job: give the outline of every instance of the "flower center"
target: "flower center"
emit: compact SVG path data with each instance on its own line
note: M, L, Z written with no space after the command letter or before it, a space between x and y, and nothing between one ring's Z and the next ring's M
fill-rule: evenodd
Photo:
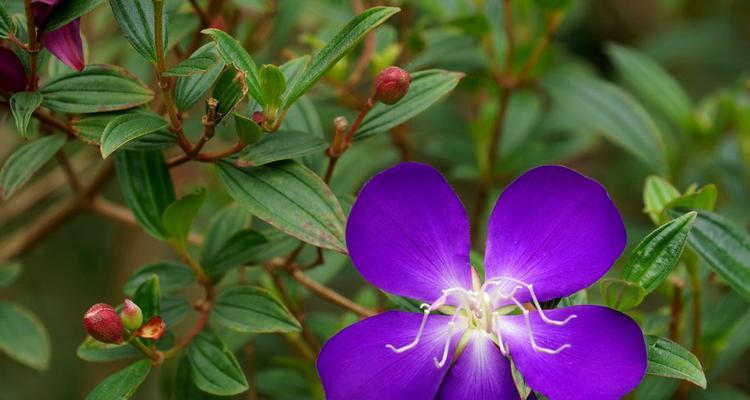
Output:
M457 318L460 317L466 320L470 329L482 330L487 333L498 346L505 357L509 354L508 344L503 340L502 331L502 316L517 308L525 318L526 329L530 344L535 351L551 355L556 355L572 345L564 344L555 349L546 348L537 344L531 322L530 313L535 310L546 325L563 326L578 316L573 314L562 320L555 320L546 316L534 291L533 285L514 278L506 277L496 277L487 281L476 290L469 290L459 287L448 288L442 291L443 295L431 303L424 303L420 306L424 314L414 340L408 344L398 348L390 344L385 346L396 353L405 352L417 346L422 336L427 320L432 312L442 308L452 317L448 324L448 330L440 359L434 358L436 368L442 368L447 361L451 340L453 336ZM526 304L520 301L517 294L526 292L532 301ZM443 308L450 298L455 307Z

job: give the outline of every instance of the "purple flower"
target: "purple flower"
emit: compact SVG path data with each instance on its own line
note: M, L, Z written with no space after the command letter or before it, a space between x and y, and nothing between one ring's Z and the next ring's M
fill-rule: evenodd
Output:
M377 175L364 186L351 211L347 227L347 244L354 265L369 282L392 294L424 300L424 314L390 311L361 321L341 331L327 342L318 358L317 367L328 399L520 399L511 374L511 360L530 387L552 399L617 399L633 389L643 378L647 365L646 348L640 327L629 317L606 307L587 305L542 311L539 302L570 295L591 285L605 274L626 246L626 235L621 217L602 185L566 167L544 166L530 170L508 186L498 200L489 221L484 283L470 264L469 224L463 206L444 178L431 166L406 162Z
M13 50L4 47L0 47L0 89L6 92L13 93L23 91L26 87L26 74L22 63L20 59Z
M45 47L54 55L64 63L70 67L79 71L83 69L85 65L83 57L82 42L80 34L80 22L78 18L69 23L53 31L44 33L43 38ZM41 33L55 7L64 0L32 0L32 10L34 23Z

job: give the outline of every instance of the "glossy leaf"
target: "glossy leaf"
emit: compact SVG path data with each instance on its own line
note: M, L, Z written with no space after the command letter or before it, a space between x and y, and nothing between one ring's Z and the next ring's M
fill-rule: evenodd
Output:
M623 278L644 288L646 294L656 289L668 276L678 263L697 214L693 212L689 212L659 227L644 238L632 252L623 269Z
M193 307L191 305L185 298L171 295L162 295L160 303L160 315L167 327L173 327L178 324L193 311Z
M581 128L597 133L621 147L630 153L653 171L662 172L666 167L665 155L659 130L647 112L633 98L616 86L600 79L578 73L556 72L542 81L543 87L548 91L556 105L569 114Z
M152 150L148 151L121 151L116 153L115 164L119 182L123 196L128 207L133 213L136 219L146 232L158 239L166 239L168 235L162 223L161 217L166 209L175 199L175 193L170 174L161 152Z
M217 50L224 60L226 64L231 65L243 73L247 83L247 87L254 100L263 107L266 103L260 81L260 74L257 66L251 57L238 41L219 29L205 29L201 32L211 37L217 45Z
M16 129L22 136L27 137L28 135L28 126L33 112L42 104L43 96L38 92L19 92L12 95L10 99L10 106L16 125Z
M22 270L22 266L20 262L17 261L13 262L9 262L0 264L0 289L4 289L8 287L16 281Z
M708 262L709 266L731 285L736 291L747 299L750 299L750 236L740 228L722 216L708 211L699 211L692 230L688 238L689 244L702 258ZM670 214L678 213L670 210Z
M241 142L245 144L253 144L262 138L264 134L259 125L251 119L237 113L233 113L235 126L236 135Z
M111 7L116 20L122 32L127 39L136 51L147 60L156 64L156 57L154 23L154 6L153 1L110 0ZM162 23L163 28L164 48L167 49L167 22L166 13L164 13L164 20Z
M247 87L242 73L234 68L226 68L219 76L214 86L211 97L218 101L218 105L216 111L219 116L223 116L231 112L235 106L247 93Z
M185 247L190 230L193 221L197 215L206 198L206 191L202 188L177 200L167 207L162 216L162 223L171 240L177 243L178 246Z
M78 347L75 354L82 360L90 362L106 362L131 358L142 358L143 356L136 348L131 345L126 343L120 344L110 344L99 342L88 335ZM172 347L175 341L168 335L163 338L156 342L156 346L159 350L164 351Z
M210 43L195 51L189 58L188 58L168 70L164 74L164 76L181 77L205 73L218 63L219 56L216 52L214 43Z
M209 331L204 331L195 337L186 350L186 355L191 367L192 379L196 386L203 391L211 394L228 396L238 394L247 390L249 386L242 370L234 355L218 337Z
M69 0L61 2L55 6L53 11L50 15L44 26L44 30L47 32L53 31L88 13L105 1L106 0Z
M99 146L103 132L109 122L123 115L136 114L154 115L150 110L139 108L131 110L92 114L88 114L74 119L70 123L80 139L87 143ZM165 129L163 130L154 132L126 144L122 149L135 150L163 149L173 145L176 141L176 135Z
M113 153L127 144L152 133L168 128L168 122L155 113L140 113L130 113L122 115L111 120L106 126L102 134L101 139L100 151L104 159Z
M305 242L321 247L346 253L344 238L344 217L343 212L335 196L320 178L308 169L296 162L287 160L252 168L241 169L226 163L219 163L219 174L230 195L251 213L282 231Z
M221 325L236 331L250 333L293 332L301 330L300 324L283 304L264 289L248 286L241 286L224 291L217 298L212 314L212 319Z
M43 106L53 110L68 113L95 113L109 111L129 109L153 100L154 92L125 70L118 67L102 65L88 65L83 71L70 73L54 77L43 85L40 90L44 97Z
M621 311L625 311L639 305L643 300L646 293L643 287L636 283L620 279L605 278L601 280L600 285L605 304L611 308Z
M262 245L266 243L267 239L259 232L247 229L237 232L226 240L222 246L217 250L216 255L211 258L206 259L202 265L210 277L218 279L231 268L243 265L252 259Z
M651 336L646 336L647 347L648 351L648 365L647 374L654 375L685 380L693 383L705 389L706 385L706 379L699 361L691 352L678 344L666 338Z
M123 369L101 381L86 398L86 400L107 400L120 399L124 400L132 397L138 388L147 377L151 369L151 364L150 360L140 360Z
M277 161L301 157L310 154L322 152L328 147L328 143L321 138L306 132L287 130L282 130L277 132L264 135L258 142L242 151L235 162L237 166L244 167L260 166Z
M61 135L53 135L40 138L24 145L15 151L6 161L0 171L0 197L6 199L12 195L17 190L38 170L58 152L65 145L66 138Z
M306 92L315 83L321 78L345 55L364 38L366 34L387 20L387 19L401 10L395 7L373 7L356 16L343 28L314 56L305 70L293 83L286 96L283 108L287 108Z
M213 260L221 256L221 250L224 246L234 235L243 230L250 224L250 214L242 208L233 204L224 208L218 212L211 222L203 244L200 262L201 265L211 264Z
M132 299L132 301L140 307L143 313L144 322L156 316L160 315L161 297L160 281L158 275L153 275L147 279L136 289Z
M7 39L12 34L14 34L16 29L15 24L9 13L5 7L5 3L0 3L0 38Z
M684 194L674 199L667 204L664 208L685 208L698 209L712 211L715 207L718 196L718 192L716 186L712 184L708 184L696 191L692 191Z
M655 224L660 225L664 222L660 215L669 203L681 196L680 193L669 181L657 176L649 176L646 180L643 193L643 199L645 207L644 210Z
M634 91L637 95L663 115L679 126L684 126L689 122L692 116L692 105L690 99L682 87L666 70L645 54L633 49L611 43L606 49L613 60L617 70L624 80Z
M187 358L183 357L178 363L176 372L174 388L175 396L175 400L215 400L226 399L225 397L213 395L202 391L196 387L192 380L192 373L189 361Z
M223 61L217 60L214 64L207 69L204 73L196 73L191 75L178 78L175 89L175 103L178 109L182 111L187 111L195 105L208 91L208 90L214 83L221 73L225 65ZM212 42L196 50L191 57L199 57L203 58L217 50Z
M0 350L11 358L27 366L40 371L48 370L51 353L49 335L40 320L30 311L19 305L0 300L0 346Z
M139 286L149 279L154 275L159 276L160 285L160 289L165 292L173 291L190 285L195 279L193 271L187 266L179 262L173 261L165 261L146 265L133 272L126 282L123 287L123 292L128 296L133 296Z
M356 139L363 139L378 133L385 132L407 121L428 108L454 89L462 77L462 73L453 72L442 70L426 70L412 74L412 81L406 95L397 103L391 106L380 103L376 104L367 115L356 134Z

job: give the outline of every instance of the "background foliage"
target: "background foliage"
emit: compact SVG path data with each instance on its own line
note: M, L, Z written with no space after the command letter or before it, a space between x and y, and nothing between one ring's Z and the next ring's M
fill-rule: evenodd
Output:
M633 396L639 399L741 399L749 397L750 297L750 158L749 3L741 0L471 1L218 0L196 1L165 0L166 59L161 60L153 24L126 23L136 4L155 20L151 1L68 1L66 12L81 16L86 62L118 67L88 67L81 76L44 51L39 54L40 94L4 95L0 133L0 189L0 353L0 399L74 399L132 393L128 383L144 381L133 398L213 399L196 388L241 398L301 399L323 397L314 366L315 348L337 331L376 309L413 307L406 299L388 297L365 284L342 253L344 217L359 187L371 175L403 159L435 164L455 184L478 229L502 187L528 168L545 163L562 163L597 179L607 187L626 221L630 248L605 280L565 302L608 303L639 320L650 348L649 375ZM184 353L153 369L148 362L121 359L140 355L132 348L105 349L85 337L80 315L94 302L118 303L131 296L148 317L159 314L166 320L168 336L158 343L163 350L177 344L206 313L192 311L189 302L204 296L202 285L216 291L207 331L197 335ZM345 116L351 124L371 93L374 74L392 64L413 72L410 94L395 106L374 105L328 178L326 149L334 138L336 116ZM183 115L184 132L193 144L206 141L202 156L185 154L168 128L176 126L170 108ZM10 20L23 42L23 1L2 0L10 19L0 15L0 36L6 37ZM176 80L173 108L160 92L154 67L164 73L161 81ZM253 146L227 159L238 137ZM216 362L224 384L212 388L216 371L202 368ZM267 114L260 128L250 119L259 108ZM477 264L481 263L482 240L475 240ZM183 263L201 265L197 278ZM206 104L208 95L221 100L216 108ZM376 4L402 8L367 10ZM104 173L115 160L116 176ZM67 167L78 177L69 184ZM89 113L125 109L118 114Z

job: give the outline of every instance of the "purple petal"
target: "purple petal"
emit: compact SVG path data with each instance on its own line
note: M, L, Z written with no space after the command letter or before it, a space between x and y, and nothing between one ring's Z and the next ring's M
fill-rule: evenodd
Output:
M83 69L85 65L83 55L82 42L79 27L80 23L79 19L76 19L56 30L46 33L44 37L44 44L47 49L65 64L74 69L79 71Z
M0 88L4 91L13 93L23 91L26 86L26 76L25 71L20 59L11 49L0 47Z
M348 249L354 265L369 282L390 293L424 300L432 302L442 295L442 290L453 287L471 288L471 277L469 256L470 244L468 220L462 204L445 179L438 171L428 165L416 163L402 163L377 175L364 185L350 213L346 231Z
M542 166L526 172L507 187L498 200L490 218L485 259L486 280L496 277L511 277L533 285L539 300L548 300L569 295L592 284L606 273L625 248L626 234L622 220L615 206L602 185L569 168L558 166ZM528 292L519 292L520 297L528 300Z
M33 0L31 6L34 23L37 27L43 28L54 6L61 2L63 0Z
M512 377L509 361L501 354L499 349L491 339L482 330L474 330L470 340L449 371L445 378L436 399L455 400L521 400Z
M450 331L448 326L449 316L435 315L430 316L419 344L413 348L398 354L387 348L387 343L398 347L410 343L414 338L422 319L422 314L391 311L361 321L341 331L327 342L321 351L317 363L318 370L327 400L352 399L365 400L374 399L433 399L449 366L457 343L466 325L458 321L451 340L447 363L441 368L435 367L434 358L440 359Z
M537 312L531 313L531 323L536 345L553 350L567 344L571 346L555 354L548 354L532 349L525 320L522 315L506 316L501 318L501 332L510 352L511 357L527 383L532 389L556 400L575 399L619 399L638 385L644 376L647 365L646 345L640 327L628 316L608 308L599 306L575 306L566 308L544 311L549 319L562 320L573 314L578 316L563 326L549 325L542 320Z

